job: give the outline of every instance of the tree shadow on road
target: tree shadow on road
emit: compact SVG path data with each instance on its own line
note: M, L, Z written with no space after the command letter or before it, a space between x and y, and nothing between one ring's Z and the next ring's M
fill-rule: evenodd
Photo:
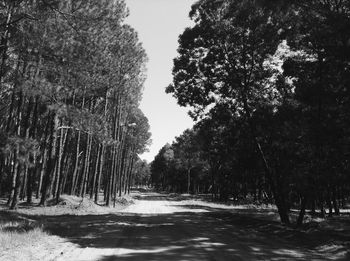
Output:
M48 232L66 239L82 248L105 249L117 249L117 254L107 255L98 259L103 261L118 260L227 260L326 260L339 256L338 260L349 260L349 255L339 255L344 252L350 242L349 231L336 231L318 230L310 231L296 230L283 226L276 222L253 215L236 211L228 211L207 207L190 205L192 206L182 206L183 212L169 214L155 215L118 214L75 216L36 216L38 222L43 223ZM196 213L190 212L191 208L202 208L205 212ZM347 224L349 228L349 219Z

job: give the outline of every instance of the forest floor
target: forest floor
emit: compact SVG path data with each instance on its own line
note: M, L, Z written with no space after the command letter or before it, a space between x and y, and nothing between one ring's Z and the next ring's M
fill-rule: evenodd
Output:
M16 211L9 211L0 205L0 260L36 260L75 261L150 260L159 261L186 260L210 260L338 260L350 260L350 215L346 214L335 218L310 220L302 229L295 229L283 226L278 222L278 216L274 207L268 206L240 205L236 206L212 203L191 196L148 192L144 193L136 192L133 196L133 204L128 204L129 199L118 202L116 209L90 205L89 200L78 202L77 198L67 196L60 205L42 208L22 206Z

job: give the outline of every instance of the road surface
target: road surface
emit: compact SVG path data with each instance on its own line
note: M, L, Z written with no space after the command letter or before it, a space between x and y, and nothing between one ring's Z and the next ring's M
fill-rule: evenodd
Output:
M104 215L70 216L51 217L45 218L49 233L66 239L70 244L63 247L60 256L54 257L55 261L79 261L92 260L109 261L116 260L121 261L144 260L164 261L181 260L217 261L222 260L330 260L335 257L334 253L339 254L339 260L347 260L348 256L340 253L340 249L334 249L334 245L323 233L311 234L305 231L299 231L286 228L266 217L273 214L267 210L244 210L225 208L218 208L172 196L153 193L146 193L139 196L134 205L130 206L121 213Z

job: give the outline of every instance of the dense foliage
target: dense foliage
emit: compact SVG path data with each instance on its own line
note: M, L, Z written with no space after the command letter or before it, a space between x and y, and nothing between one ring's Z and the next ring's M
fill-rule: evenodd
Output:
M339 213L339 207L344 205L350 193L349 165L350 143L350 1L329 0L296 1L228 0L199 0L192 8L190 15L195 24L181 35L179 41L178 57L174 60L173 83L167 89L178 101L179 105L192 107L190 114L197 122L193 130L188 130L171 145L165 146L159 153L152 164L152 182L161 188L181 192L209 192L223 200L230 198L250 197L256 200L274 200L283 223L290 223L290 208L300 207L298 223L302 223L306 208L310 208L314 214L318 208L324 216L324 206L328 207L330 215Z
M142 93L144 78L146 55L133 28L123 22L128 13L125 4L122 0L2 0L0 4L0 32L1 36L0 59L0 195L8 194L8 204L14 209L19 198L31 202L33 197L41 198L41 204L45 204L46 199L52 195L58 200L61 193L77 194L83 197L87 194L97 202L100 190L104 191L107 206L116 196L128 191L133 179L133 170L138 154L143 152L149 142L150 137L148 121L138 107Z

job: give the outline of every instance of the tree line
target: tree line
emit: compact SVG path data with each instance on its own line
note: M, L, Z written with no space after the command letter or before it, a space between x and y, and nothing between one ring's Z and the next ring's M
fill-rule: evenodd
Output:
M194 22L193 26L186 29L179 38L178 57L174 58L173 83L165 90L175 97L180 105L191 107L190 114L196 123L192 130L186 130L172 145L167 144L158 153L151 165L153 184L158 188L175 192L208 193L221 200L244 198L251 198L258 201L271 200L276 204L281 221L286 224L291 223L290 210L297 207L300 211L296 224L302 224L306 209L324 216L327 207L329 215L339 215L339 208L345 206L350 194L350 132L350 1L344 0L281 1L255 0L201 0L192 6L190 16Z
M145 76L145 65L147 57L134 29L124 22L129 13L123 0L2 0L0 4L0 32L1 36L0 57L0 196L8 195L8 204L12 210L16 208L18 201L26 199L29 204L34 197L40 199L40 205L45 205L47 199L51 197L58 201L61 193L91 197L97 204L99 200L99 193L103 191L106 205L115 204L116 197L129 192L135 174L134 167L139 160L137 155L143 152L150 141L149 125L147 119L139 108Z

